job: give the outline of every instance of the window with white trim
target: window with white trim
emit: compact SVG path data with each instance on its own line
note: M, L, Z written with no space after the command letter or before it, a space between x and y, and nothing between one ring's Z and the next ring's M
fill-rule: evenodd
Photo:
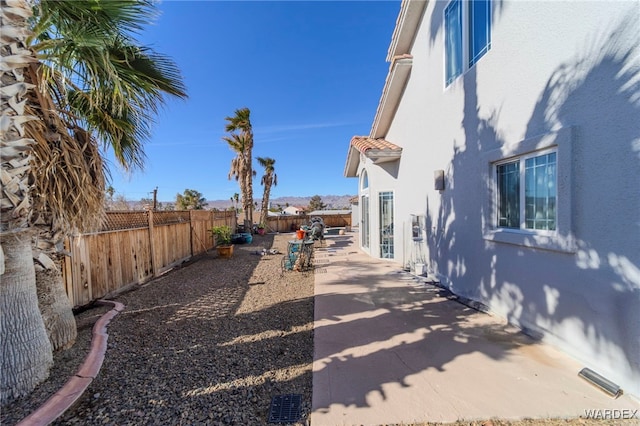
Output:
M498 148L481 154L487 165L487 193L483 208L483 238L489 241L555 251L574 253L576 249L576 240L572 224L572 144L577 135L574 127L567 127L516 142L506 144Z
M445 86L449 85L459 76L478 62L480 58L490 50L491 46L491 0L452 0L445 9L444 14L445 64Z
M556 231L557 179L557 170L556 151L537 153L513 159L495 166L496 177L497 211L497 227L551 231Z
M463 50L462 42L463 38L462 15L462 0L452 0L446 8L444 12L445 36L445 49L446 85L448 85L458 76L462 74L462 60Z

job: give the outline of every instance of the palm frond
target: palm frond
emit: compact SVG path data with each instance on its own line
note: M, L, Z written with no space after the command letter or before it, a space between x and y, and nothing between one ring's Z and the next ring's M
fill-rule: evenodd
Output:
M40 0L34 9L34 13L32 30L36 39L41 38L45 35L51 36L52 33L67 34L81 33L85 31L78 28L92 28L105 34L112 34L116 32L134 34L140 33L147 24L156 19L159 14L154 1L150 0L67 1L53 0Z
M250 118L250 110L246 107L235 110L235 116L225 117L228 122L225 128L225 131L230 132L240 131L244 133L252 133L252 128Z
M108 173L100 155L96 143L86 131L62 120L55 112L55 105L48 92L36 92L38 99L28 104L26 109L32 115L41 119L26 124L26 133L36 141L33 152L32 162L32 222L39 222L42 217L44 222L51 223L54 233L78 230L84 231L98 228L104 219L103 211L105 183ZM37 105L41 108L34 108L30 105Z
M186 90L178 67L171 59L148 48L137 44L130 34L139 30L158 13L152 1L140 0L97 0L89 2L44 0L39 3L34 28L37 29L32 48L38 52L43 64L40 87L45 87L55 80L58 85L58 110L75 118L87 130L95 134L104 144L104 148L112 147L118 162L125 170L143 169L145 158L143 150L144 144L151 136L151 130L160 108L165 105L168 96L187 98Z

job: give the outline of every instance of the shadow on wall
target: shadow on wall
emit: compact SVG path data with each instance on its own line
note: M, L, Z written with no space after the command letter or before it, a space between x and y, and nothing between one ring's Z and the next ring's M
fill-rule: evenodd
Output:
M440 196L440 210L432 215L426 199L427 229L438 229L437 233L429 233L428 242L432 268L447 279L448 285L455 293L497 307L511 322L556 336L566 342L570 333L575 339L588 340L588 345L573 348L574 356L588 346L590 359L607 359L620 377L640 378L640 243L629 234L638 234L640 147L640 67L638 9L619 22L604 28L600 35L585 42L585 48L551 74L528 122L525 139L570 126L576 126L579 134L573 144L572 189L572 216L578 251L574 254L545 251L483 241L482 230L490 212L479 211L472 198L464 195L472 191L488 195L487 165L478 160L487 151L503 145L499 132L500 112L496 111L489 117L479 117L475 67L464 75L465 103L462 125L466 141L455 141L446 190ZM640 387L635 386L630 393L640 394ZM432 28L432 41L440 28ZM438 1L436 8L445 6Z

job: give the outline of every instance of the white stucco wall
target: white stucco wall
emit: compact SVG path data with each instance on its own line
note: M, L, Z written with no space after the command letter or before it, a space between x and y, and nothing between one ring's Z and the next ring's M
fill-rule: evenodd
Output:
M492 310L527 329L544 334L544 338L623 387L625 392L640 396L640 95L639 2L494 2L491 50L472 68L448 87L444 88L442 15L447 2L429 2L411 52L414 62L405 92L385 139L404 148L397 168L387 165L386 169L361 161L369 175L372 224L377 224L379 191L395 191L396 260L402 261L409 257L406 227L411 214L426 214L427 234L425 245L430 267L453 292L489 305ZM563 249L534 248L487 238L492 222L489 160L497 153L506 157L528 146L551 142L559 134L568 142L559 154L559 185L565 185L566 206L562 212L568 219L559 243L572 242ZM446 190L434 191L434 170L445 169ZM377 231L371 234L371 256L379 255Z

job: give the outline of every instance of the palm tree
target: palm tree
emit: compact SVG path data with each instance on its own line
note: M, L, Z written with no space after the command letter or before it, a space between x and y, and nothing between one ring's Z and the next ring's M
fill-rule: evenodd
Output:
M250 191L251 177L248 164L250 164L251 160L247 153L251 151L246 147L249 143L245 134L230 133L232 135L221 137L237 155L232 160L230 170L228 176L229 179L235 178L239 183L241 193L242 209L245 215L245 227L250 227L252 220L251 215L252 207L247 203L247 198L253 196L247 195Z
M34 141L25 137L24 123L34 118L25 114L24 106L29 92L34 87L25 81L25 71L36 59L28 48L26 39L29 34L26 21L32 15L30 5L25 1L0 0L0 22L2 66L0 73L2 92L0 104L3 118L1 127L0 162L1 187L0 196L0 272L2 279L0 290L0 397L0 403L28 393L39 383L47 378L52 361L51 348L38 307L35 279L35 270L31 254L31 238L28 220L30 210L29 177L31 165L30 160Z
M268 157L258 157L257 159L259 163L265 170L265 174L262 176L261 183L264 187L261 212L260 223L265 224L267 223L270 192L272 185L277 187L277 177L274 166L276 160Z
M105 192L108 199L108 205L106 206L106 210L109 210L113 208L113 198L115 194L115 188L112 188L114 187L110 185L106 188Z
M112 148L119 165L128 171L144 167L143 142L151 136L150 128L165 94L181 97L186 96L177 68L170 60L138 44L129 34L142 28L156 12L150 3L133 0L86 2L67 2L41 0L35 9L34 32L30 45L41 61L31 64L27 78L39 87L30 103L32 114L41 118L42 125L27 125L27 133L37 141L34 151L34 163L38 165L33 176L35 183L33 216L39 231L34 247L37 260L37 280L43 317L54 349L67 347L75 341L76 327L60 275L62 239L72 230L85 230L97 227L103 218L106 170L102 162L97 140L103 140L103 148Z
M226 117L227 123L225 127L225 131L230 132L230 136L226 136L222 138L237 155L232 161L229 178L234 177L239 183L242 195L243 210L245 213L245 229L250 229L253 222L253 187L252 178L256 174L252 167L253 132L250 117L250 110L247 108L236 109L234 116Z
M24 234L11 232L11 239L5 243L5 233L24 229L30 201L25 178L33 181L31 216L34 224L45 231L37 235L35 245L39 266L38 271L58 272L54 261L64 234L72 229L85 229L99 221L103 207L105 171L96 141L98 137L112 148L121 165L127 170L143 165L142 143L150 134L150 125L165 94L185 97L184 90L176 68L172 62L137 44L127 36L127 31L141 29L152 13L151 3L132 0L93 2L74 2L40 1L35 9L35 18L30 22L35 36L25 41L24 21L31 6L18 0L2 1L3 117L10 108L17 109L13 125L4 127L8 120L3 120L3 134L12 127L19 128L26 115L38 117L42 121L26 123L24 137L2 146L2 216L6 224L2 226L2 245L7 253L0 302L1 321L0 338L2 342L0 396L2 400L27 393L47 375L51 360L51 346L42 322L45 316L49 337L62 348L75 338L75 322L59 274L53 274L54 285L45 279L50 274L36 275L42 300L50 305L38 314L37 298L31 296L30 283L34 267L30 250L15 246L16 241L24 241ZM4 85L12 86L12 80L19 83L14 98L5 109ZM37 53L38 60L24 61L26 47ZM38 86L36 91L26 92L26 105L18 102L30 84ZM31 266L27 272L15 267L26 259ZM38 329L43 330L44 342L35 334ZM20 303L16 303L16 288L20 290ZM28 143L28 137L36 141L35 145Z
M230 199L233 205L234 212L237 214L238 212L237 206L240 198L240 196L238 193L234 193L234 194Z

